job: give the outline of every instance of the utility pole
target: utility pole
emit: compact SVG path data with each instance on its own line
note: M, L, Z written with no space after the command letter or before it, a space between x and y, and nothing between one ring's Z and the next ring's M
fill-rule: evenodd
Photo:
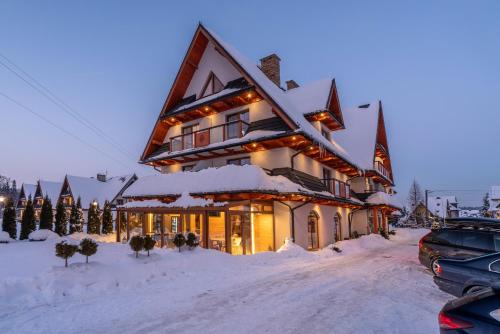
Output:
M428 221L430 219L428 205L428 196L429 190L426 189L425 192L425 201L426 215Z

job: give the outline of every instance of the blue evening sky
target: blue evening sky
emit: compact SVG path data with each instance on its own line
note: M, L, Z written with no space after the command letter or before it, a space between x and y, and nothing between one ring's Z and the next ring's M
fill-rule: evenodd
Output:
M500 1L303 1L189 1L2 1L0 5L0 52L25 70L73 108L97 125L124 147L128 154L123 154L94 133L78 123L0 65L0 92L15 99L106 153L97 152L10 102L0 95L0 173L22 181L33 182L37 179L61 180L66 173L90 176L102 171L114 175L137 171L140 175L154 172L136 163L143 149L198 22L202 22L256 62L263 56L275 52L282 58L282 80L294 79L300 84L327 77L336 77L342 106L347 108L382 98L397 189L404 198L411 182L415 177L426 189L480 189L485 192L490 185L500 183L500 107ZM479 193L458 192L459 197L467 204L478 204Z

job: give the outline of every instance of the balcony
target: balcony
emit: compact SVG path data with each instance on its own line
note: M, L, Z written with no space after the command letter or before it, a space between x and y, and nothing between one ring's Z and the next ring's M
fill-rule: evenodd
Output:
M382 163L378 161L375 161L374 166L375 170L385 177L386 179L391 180L391 176L390 173Z
M326 187L328 191L337 197L349 199L350 197L350 185L345 182L332 178L328 178L330 179L322 179L322 180Z
M223 142L227 140L240 138L244 136L249 126L249 124L241 120L236 120L219 125L195 131L170 138L170 152L182 151L183 150L205 147L215 143Z

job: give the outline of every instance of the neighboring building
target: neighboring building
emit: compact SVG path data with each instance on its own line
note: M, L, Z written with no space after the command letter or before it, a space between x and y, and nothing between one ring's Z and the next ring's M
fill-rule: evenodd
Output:
M85 221L87 220L89 206L94 203L98 204L101 211L103 209L105 201L108 200L113 208L118 204L123 204L122 194L124 190L137 180L136 174L112 177L108 178L105 174L97 174L97 178L66 175L60 193L59 198L64 204L69 215L72 204L80 198Z
M424 202L419 202L411 212L410 210L407 217L401 221L401 226L416 227L430 227L432 223L436 217L434 213L427 209Z
M470 209L460 209L459 213L459 217L465 217L478 218L481 216L480 209L472 209L468 208Z
M437 217L442 219L451 218L455 218L459 217L459 213L460 209L458 207L458 202L455 196L435 196L428 198L428 207L429 211L433 213L433 215Z
M489 202L490 206L488 211L492 217L500 219L500 186L492 186L490 190L489 197Z
M36 189L34 195L33 201L35 210L35 216L38 221L39 219L42 205L45 197L48 196L51 202L53 207L53 211L55 212L57 203L61 192L62 184L61 182L48 181L44 180L40 180L37 182Z
M292 80L287 81L287 91L280 86L280 58L274 54L262 59L259 67L204 27L199 25L141 158L141 162L159 169L163 174L143 177L126 189L123 195L128 201L116 209L127 213L125 232L118 223L117 240L136 234L154 235L161 246L170 245L175 233L191 231L199 234L201 246L237 254L247 254L278 249L288 237L306 249L314 250L356 234L364 234L388 229L388 216L400 206L392 198L393 176L381 102L342 111L334 79L323 80L301 87Z
M37 186L33 184L29 184L23 183L20 189L16 207L16 215L18 220L21 220L22 216L28 200L30 197L33 201Z

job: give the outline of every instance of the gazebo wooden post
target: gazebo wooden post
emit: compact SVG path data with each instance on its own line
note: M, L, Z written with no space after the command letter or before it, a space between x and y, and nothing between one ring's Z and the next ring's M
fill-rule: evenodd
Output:
M131 240L130 239L130 229L129 222L130 216L129 218L129 213L127 210L126 223L126 229L127 241Z
M160 246L162 249L165 245L164 238L164 216L165 215L161 214L162 219L161 217L160 234Z
M378 213L376 208L373 208L373 214L374 230L375 230L374 233L378 233L379 228L378 219Z
M116 214L117 212L116 227L116 242L120 242L121 236L121 211L117 209Z

